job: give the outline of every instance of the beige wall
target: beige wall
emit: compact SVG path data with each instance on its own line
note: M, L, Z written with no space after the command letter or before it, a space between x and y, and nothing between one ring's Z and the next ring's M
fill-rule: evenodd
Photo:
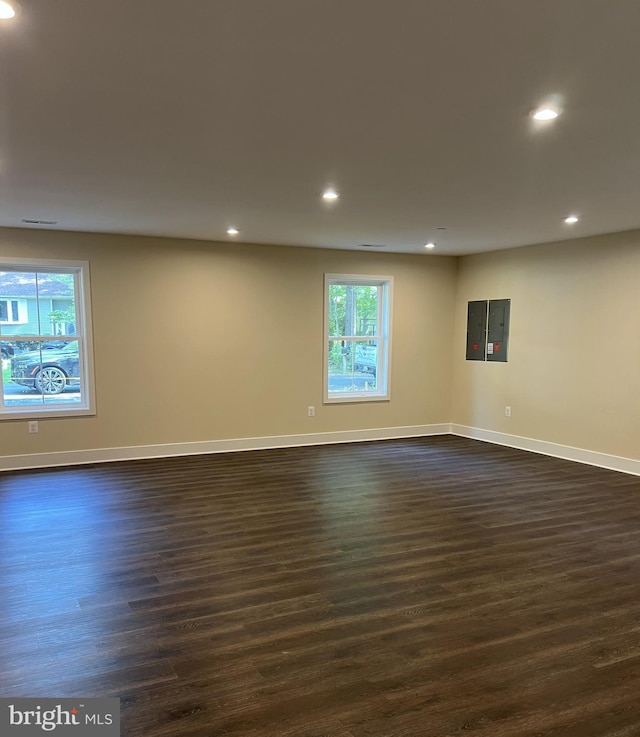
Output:
M130 446L446 423L450 420L452 336L450 328L455 296L456 259L443 257L400 255L54 232L21 229L0 231L0 256L89 260L91 272L97 399L97 416L41 420L39 435L28 435L26 421L0 422L0 456ZM394 275L392 388L390 402L322 406L323 274L327 272ZM306 417L306 405L316 405L316 418Z
M90 260L97 395L97 416L41 420L39 435L27 435L26 421L0 421L0 456L162 444L452 423L640 460L640 339L639 335L640 231L495 252L461 259L41 231L0 229L0 256ZM394 275L392 393L390 402L323 406L322 400L323 273L328 272ZM508 364L468 362L464 359L467 301L496 298L511 298L511 338ZM316 418L305 416L309 404L316 405ZM512 418L504 417L504 405L512 406Z
M633 232L516 249L460 259L455 317L453 423L640 460L640 232ZM511 332L508 364L464 361L467 302L474 299L511 298ZM512 406L512 418L504 417L504 405Z

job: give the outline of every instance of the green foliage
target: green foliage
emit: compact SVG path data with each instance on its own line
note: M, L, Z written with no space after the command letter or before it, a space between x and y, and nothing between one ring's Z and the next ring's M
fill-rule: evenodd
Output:
M329 335L337 337L372 336L376 334L378 313L379 287L372 285L360 285L334 284L329 286ZM347 364L352 363L355 343L351 341L331 340L329 344L329 369L337 372L348 370Z
M51 310L49 317L54 325L61 325L67 323L76 324L76 314L75 303L72 301L65 309ZM51 274L51 279L65 287L69 297L73 297L75 289L75 275L68 273Z
M371 285L358 285L334 284L329 286L329 328L331 336L362 336L375 334L377 327L377 317L379 293L379 287Z
M67 294L64 296L72 297L74 296L75 286L75 278L74 274L68 273L56 273L50 275L50 279L66 287Z
M76 318L75 304L71 303L65 310L51 310L49 317L54 324L71 323L75 324Z

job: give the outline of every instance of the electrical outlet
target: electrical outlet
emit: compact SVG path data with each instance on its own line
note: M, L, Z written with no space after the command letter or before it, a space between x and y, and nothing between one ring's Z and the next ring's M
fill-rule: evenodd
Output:
M308 406L307 411L307 416L310 417L314 417L315 415L315 406Z
M35 434L39 432L39 430L38 421L29 421L28 424L28 433L31 434Z
M511 417L511 406L505 406L505 417Z

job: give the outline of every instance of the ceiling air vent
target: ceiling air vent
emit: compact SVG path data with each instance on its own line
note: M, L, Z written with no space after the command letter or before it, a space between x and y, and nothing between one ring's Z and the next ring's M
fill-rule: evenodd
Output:
M359 247L366 248L384 248L387 246L384 244L360 244Z
M35 219L22 219L23 224L36 225L55 225L59 222L57 221L43 220Z

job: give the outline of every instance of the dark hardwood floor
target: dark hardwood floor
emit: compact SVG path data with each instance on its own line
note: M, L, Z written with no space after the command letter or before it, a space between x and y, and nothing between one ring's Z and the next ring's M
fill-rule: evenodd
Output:
M136 737L442 737L472 732L493 737L638 737L640 727L640 478L450 436L430 438L142 461L0 475L0 696L115 696L121 698L123 736Z

